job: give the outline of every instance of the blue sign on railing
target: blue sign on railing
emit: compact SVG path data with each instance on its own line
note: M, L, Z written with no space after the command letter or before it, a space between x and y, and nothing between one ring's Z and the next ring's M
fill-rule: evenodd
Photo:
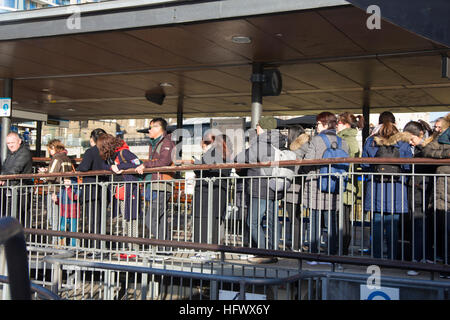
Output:
M11 115L11 98L0 98L0 107L1 105L0 112L0 116L3 117L10 117Z

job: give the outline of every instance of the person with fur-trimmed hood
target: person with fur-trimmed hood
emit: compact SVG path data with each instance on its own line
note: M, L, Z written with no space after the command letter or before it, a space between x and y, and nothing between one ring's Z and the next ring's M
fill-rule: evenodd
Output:
M436 220L436 248L437 255L444 259L445 259L445 234L450 235L450 218L449 214L450 210L450 165L441 165L436 167L436 174L443 174L447 176L436 176L435 181L435 194L432 195L429 204L429 208ZM441 132L437 132L431 137L425 141L423 151L424 157L443 159L450 158L450 112L447 116L441 119ZM447 259L444 263L448 264L450 257L450 243L447 243ZM447 219L444 218L447 214Z
M388 259L395 259L397 251L398 233L398 229L400 218L400 214L404 214L408 213L407 181L407 177L394 174L392 179L392 175L388 173L383 178L378 175L368 175L365 180L364 211L368 211L373 212L373 218L372 253L375 258L382 258L383 239L387 239L388 255ZM412 154L410 145L411 135L410 133L399 132L395 125L395 117L390 111L386 111L380 114L379 120L380 128L377 133L366 140L363 149L362 157L367 157L374 158L378 156L377 152L383 147L393 147L392 150L398 149L399 158L412 158ZM363 171L377 173L377 165L362 164ZM399 173L406 173L410 171L410 165L398 165L399 169Z

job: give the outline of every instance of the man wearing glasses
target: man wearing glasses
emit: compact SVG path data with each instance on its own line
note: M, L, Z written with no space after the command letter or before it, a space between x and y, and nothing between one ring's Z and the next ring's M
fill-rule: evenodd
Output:
M145 192L145 200L151 202L147 207L145 214L145 223L153 238L165 240L170 240L168 230L167 211L171 188L171 184L164 181L172 179L174 175L166 173L154 172L146 175L145 179L147 181ZM149 155L149 159L135 169L137 173L142 175L145 168L152 168L173 165L172 154L175 144L171 139L171 135L166 133L167 127L167 121L162 118L154 118L150 123L148 134L150 138Z
M443 117L441 117L437 119L434 126L434 131L438 133L441 133L442 131L442 123Z

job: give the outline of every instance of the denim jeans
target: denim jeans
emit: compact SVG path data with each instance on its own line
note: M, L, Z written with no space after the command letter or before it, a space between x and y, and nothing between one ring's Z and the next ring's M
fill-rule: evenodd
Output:
M388 213L383 213L383 221L381 221L381 213L375 212L373 215L373 232L372 239L373 241L372 246L373 254L374 258L382 258L383 254L384 242L383 240L386 239L387 249L388 249L387 254L388 259L397 259L397 245L399 237L398 228L399 228L400 214L396 213L392 214Z
M277 213L276 210L276 204L274 200L269 200L257 198L252 198L251 207L251 217L246 221L250 222L249 228L251 231L251 235L253 242L258 245L258 248L271 249L278 249L278 241L280 233ZM266 237L266 231L263 225L263 218L266 217L267 240ZM275 222L277 227L277 233L275 236L274 231L275 231L274 226ZM266 241L268 245L266 245Z
M60 231L68 231L69 228L70 232L77 232L77 218L68 218L61 216L60 219ZM68 243L70 240L70 246L76 246L76 238L67 238ZM63 239L63 237L60 238Z

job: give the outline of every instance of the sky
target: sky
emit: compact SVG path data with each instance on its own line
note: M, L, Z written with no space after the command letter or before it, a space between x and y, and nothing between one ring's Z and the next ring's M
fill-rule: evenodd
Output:
M430 112L430 116L429 120L432 121L436 120L437 118L445 116L446 114L450 112L450 111L448 112Z

